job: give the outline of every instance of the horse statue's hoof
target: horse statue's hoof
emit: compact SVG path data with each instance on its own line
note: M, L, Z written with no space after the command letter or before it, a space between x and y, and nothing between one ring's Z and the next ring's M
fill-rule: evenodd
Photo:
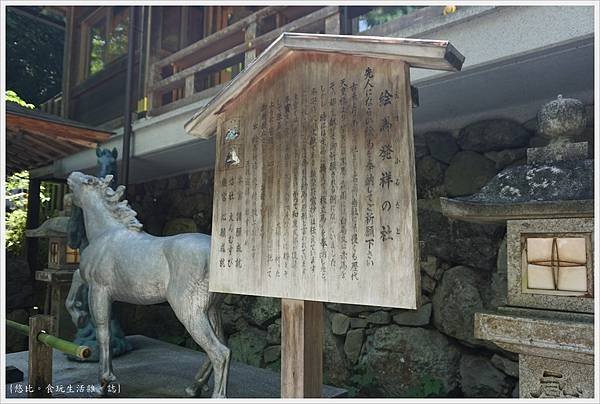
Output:
M200 384L196 382L190 386L186 387L185 392L186 396L192 398L197 398L202 397L202 393L205 391L208 391L208 387L206 384L200 385Z
M112 375L107 378L102 378L98 389L101 397L117 397L120 393L120 386L117 381L115 376Z

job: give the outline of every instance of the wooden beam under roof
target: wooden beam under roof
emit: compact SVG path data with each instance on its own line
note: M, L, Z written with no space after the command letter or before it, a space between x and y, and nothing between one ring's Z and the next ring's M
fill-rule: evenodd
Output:
M37 119L30 117L20 116L16 114L7 113L6 120L6 127L13 130L20 130L31 133L43 133L51 136L55 138L62 138L71 141L81 141L96 144L107 140L108 136L103 135L97 131L66 125L60 123Z
M106 142L111 137L111 132L100 130L90 126L37 110L30 110L19 106L13 103L6 103L6 121L7 157L6 162L9 173L37 168L51 164L55 161L88 148L95 148L98 144Z

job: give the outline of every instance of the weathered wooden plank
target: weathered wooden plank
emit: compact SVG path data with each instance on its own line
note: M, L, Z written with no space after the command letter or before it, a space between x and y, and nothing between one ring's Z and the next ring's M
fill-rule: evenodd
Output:
M26 159L29 158L36 160L40 160L44 161L51 160L64 155L62 152L60 156L58 156L44 148L30 147L24 142L20 141L9 135L7 138L7 153L18 153L22 157Z
M256 81L256 85L247 88L221 115L217 140L213 244L210 281L211 289L215 291L297 299L411 308L418 308L419 284L414 163L407 64L394 61L335 54L295 52Z
M153 109L152 114L153 116L157 116L162 114L182 107L190 104L197 101L215 96L227 83L223 83L199 92L194 93L194 94L188 97L180 99L170 103Z
M325 33L330 34L340 34L341 32L341 25L340 14L339 12L330 16L325 19Z
M257 23L253 22L248 25L245 31L245 42L248 49L245 53L244 64L246 66L256 59L256 49L253 42L256 38L257 28Z
M70 140L79 140L91 142L105 142L110 136L109 134L81 127L72 126L67 124L20 115L11 113L6 113L6 127L16 131L19 130L27 131L32 133L39 132L50 134L54 137L58 137Z
M84 140L62 136L58 136L51 132L47 130L42 131L27 129L28 134L37 136L46 140L55 142L56 145L63 144L65 143L87 148L95 148L100 141L97 142Z
M349 36L318 34L297 34L291 33L284 37L284 44L288 49L308 50L316 52L334 52L358 56L373 57L404 61L414 67L454 71L461 68L464 57L447 41L383 37L355 36Z
M188 97L193 95L195 91L195 75L191 75L185 78L184 97Z
M264 17L275 14L280 9L285 8L282 6L270 7L266 7L238 21L233 24L222 29L188 46L156 62L154 65L158 68L166 66L194 53L221 40L226 37L245 28L252 23ZM211 19L209 16L209 22Z
M153 84L151 91L163 92L176 87L184 80L191 75L223 63L232 59L244 52L246 48L246 44L242 43L221 53L183 70Z
M53 328L53 321L52 317L44 315L37 315L29 318L29 324L30 329L29 342L29 351L28 382L33 387L28 396L37 398L44 397L51 397L51 394L47 391L47 386L52 384L52 348L38 341L37 337L40 332L50 332Z
M18 151L7 149L6 153L9 160L22 166L25 167L40 164L45 160L40 160L28 155L23 156Z
M247 43L242 43L199 63L182 70L181 71L155 83L152 87L152 91L156 91L163 92L179 85L188 76L213 67L226 62L234 58L243 52L251 48L255 48L271 42L284 32L296 30L311 23L322 19L335 12L336 7L327 7L293 21L277 29L271 31L259 37L254 40L250 48Z
M321 397L323 374L323 304L319 302L286 299L282 299L282 314L281 335L282 341L281 398L316 398Z
M58 143L54 144L52 142L48 142L38 138L34 135L26 133L22 133L23 138L22 142L27 145L40 148L45 149L53 153L54 158L58 157L60 158L72 153L79 151L80 147L69 144L65 142Z

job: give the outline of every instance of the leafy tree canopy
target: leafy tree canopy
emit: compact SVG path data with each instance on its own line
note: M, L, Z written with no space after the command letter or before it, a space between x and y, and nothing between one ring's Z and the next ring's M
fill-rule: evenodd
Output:
M7 251L20 256L24 255L26 222L27 214L27 194L29 183L29 171L22 171L6 177L5 188L5 193L6 197L5 202L6 209L5 222L6 227L5 238ZM47 204L50 200L49 193L46 187L42 184L40 191L40 198L41 204Z
M15 12L16 7L6 7L6 73L7 87L12 89L22 97L33 104L38 105L61 91L62 67L64 32L60 29L49 25ZM40 7L19 7L47 19L57 19Z
M27 102L20 97L15 91L11 90L7 90L5 94L6 96L6 101L11 102L17 103L19 105L26 108L33 109L36 107L32 104Z
M383 24L404 15L410 14L418 9L425 7L423 6L382 6L378 7L374 7L371 11L359 17L359 32L369 29L377 25Z

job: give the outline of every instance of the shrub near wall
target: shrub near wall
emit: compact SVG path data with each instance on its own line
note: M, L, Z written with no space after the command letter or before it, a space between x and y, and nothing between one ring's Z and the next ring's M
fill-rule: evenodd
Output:
M490 343L475 339L473 335L473 313L480 310L490 310L506 303L506 247L504 226L475 224L448 219L440 213L438 197L467 195L476 192L498 172L507 167L526 163L526 147L546 145L548 140L538 135L534 119L521 124L502 118L471 123L457 132L431 132L415 136L419 229L420 238L423 242L421 267L423 306L417 311L353 305L325 304L324 378L326 383L346 387L351 396L386 397L518 397L518 367L516 355L502 350ZM206 171L159 180L136 186L133 204L148 232L159 236L188 231L211 232L213 173ZM235 359L252 365L280 370L280 300L268 298L228 295L222 307L226 334ZM119 310L125 320L121 322L128 334L139 333L193 348L198 348L167 305L145 306L120 305ZM593 142L593 121L590 117L588 128L580 139ZM591 115L594 107L588 106Z

